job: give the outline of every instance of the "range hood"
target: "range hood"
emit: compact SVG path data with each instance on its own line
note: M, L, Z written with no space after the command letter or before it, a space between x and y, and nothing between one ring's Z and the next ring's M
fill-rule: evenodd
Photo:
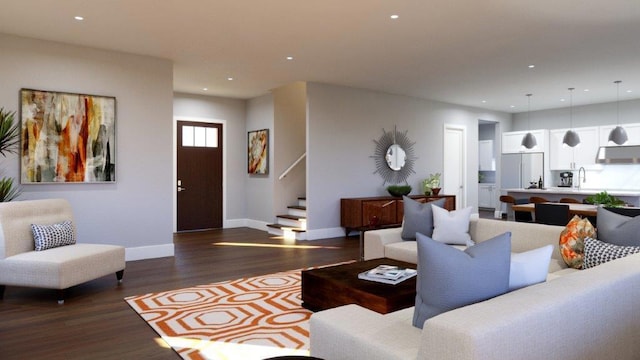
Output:
M635 145L631 146L603 146L599 148L596 158L596 163L603 164L640 164L640 145Z

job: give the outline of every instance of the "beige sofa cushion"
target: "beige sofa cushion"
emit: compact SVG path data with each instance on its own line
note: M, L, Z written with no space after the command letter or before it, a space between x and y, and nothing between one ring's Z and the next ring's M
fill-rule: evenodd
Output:
M377 360L398 360L415 359L420 345L420 336L421 330L411 325L414 307L383 315L353 304L315 313L310 318L310 352L312 356L324 359L339 360L352 360L356 359Z
M125 248L120 246L96 244L76 244L39 251L32 251L19 254L7 258L0 262L0 284L39 287L58 289L64 289L108 274L112 274L125 268Z

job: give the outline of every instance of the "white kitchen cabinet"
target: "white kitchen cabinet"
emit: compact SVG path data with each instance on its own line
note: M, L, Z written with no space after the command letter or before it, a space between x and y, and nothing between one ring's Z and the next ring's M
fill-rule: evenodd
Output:
M546 143L548 136L548 130L540 129L539 130L523 131L506 132L502 134L502 153L519 153L544 152ZM537 146L532 149L527 149L521 145L523 137L530 131L536 138Z
M628 141L623 146L634 145L640 145L640 123L630 123L628 124L619 124L624 128L627 133L628 137ZM609 143L608 138L610 133L617 125L605 125L599 127L599 146L617 146L617 144Z
M563 138L568 129L555 129L549 131L549 163L550 170L576 170L583 166L595 164L596 157L599 146L599 127L573 128L580 137L580 144L573 148L563 144Z
M495 184L491 184L487 183L486 184L480 183L478 189L478 208L489 208L494 209L496 204L495 193L495 188L496 190Z
M493 148L493 140L479 140L479 171L495 171L495 162Z

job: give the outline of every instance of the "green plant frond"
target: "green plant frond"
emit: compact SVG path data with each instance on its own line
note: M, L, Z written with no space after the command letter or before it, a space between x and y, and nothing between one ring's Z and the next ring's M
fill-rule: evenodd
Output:
M591 204L608 206L617 207L624 205L624 201L616 197L609 194L605 191L586 197L585 200L586 202Z
M0 154L5 157L7 153L16 153L18 144L20 139L20 128L18 123L14 122L15 112L6 111L4 108L0 108Z
M20 189L14 186L13 178L5 177L0 178L0 202L8 202L13 200L18 197L21 193Z

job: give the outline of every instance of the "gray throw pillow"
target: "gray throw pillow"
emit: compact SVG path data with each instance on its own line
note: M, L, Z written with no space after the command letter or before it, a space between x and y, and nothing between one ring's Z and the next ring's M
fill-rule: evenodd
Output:
M416 233L420 233L428 236L432 236L434 226L433 219L433 214L431 205L435 205L439 207L444 207L445 202L444 198L429 202L423 203L417 201L405 196L403 196L404 217L401 236L403 240L416 240Z
M598 207L597 212L597 238L601 241L616 245L625 246L640 246L640 216L633 217L617 214L602 207Z
M451 246L441 243L421 234L417 234L418 259L417 290L413 321L415 327L422 328L426 320L432 317L456 308L482 301L508 292L509 286L511 255L511 233L507 232L491 239L481 242L462 251Z

